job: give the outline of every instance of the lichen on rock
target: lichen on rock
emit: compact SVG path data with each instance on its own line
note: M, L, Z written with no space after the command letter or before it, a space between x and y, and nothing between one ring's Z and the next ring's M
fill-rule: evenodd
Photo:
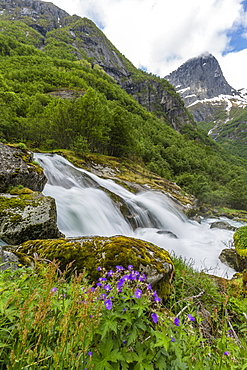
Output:
M25 149L20 149L14 146L11 146L0 143L0 161L1 165L0 172L0 192L6 192L9 187L21 185L34 191L42 191L47 180L41 168L33 163L33 153Z
M163 299L167 299L170 292L170 284L173 277L174 271L173 263L169 254L166 250L162 249L151 243L137 239L121 236L115 236L111 237L85 237L65 239L63 238L51 240L38 240L28 241L10 250L17 254L25 255L32 258L35 255L50 260L58 260L63 271L71 261L78 272L86 269L88 273L88 277L92 282L97 280L100 274L97 270L97 265L107 270L114 269L118 264L126 268L131 264L133 268L147 275L147 279L157 291Z
M55 202L53 198L44 196L38 192L32 192L32 193L13 195L7 193L3 194L0 194L0 239L9 244L18 244L31 239L57 238L62 236L57 227L57 216Z

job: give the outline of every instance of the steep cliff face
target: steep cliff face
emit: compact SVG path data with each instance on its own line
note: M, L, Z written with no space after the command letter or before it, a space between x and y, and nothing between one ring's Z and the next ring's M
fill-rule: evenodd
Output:
M93 22L88 19L75 16L71 16L51 3L35 0L8 0L6 1L0 0L0 20L13 20L25 22L29 26L39 32L43 39L40 48L61 42L67 45L75 59L86 59L93 65L98 65L141 104L150 111L154 112L172 126L175 130L180 131L185 123L194 124L192 117L188 112L183 102L172 86L164 80L150 75L135 68L114 46L96 26Z
M51 30L60 26L62 21L66 17L70 15L58 7L51 3L35 0L0 0L0 11L1 15L4 19L19 20L24 21L31 27L35 29L39 32L45 37L46 32Z
M218 62L214 56L206 53L198 57L190 59L173 72L166 77L169 82L176 87L177 90L185 102L186 106L189 106L197 100L210 99L220 95L230 95L234 96L238 92L230 86L223 75L222 71Z
M246 144L247 142L246 132L247 98L245 89L237 91L228 84L223 74L219 64L215 57L210 54L205 54L195 58L190 59L169 75L165 77L176 89L184 101L187 108L193 114L195 121L199 123L203 127L205 123L208 123L207 127L209 131L209 135L224 146L228 150L233 154L239 155L247 158Z
M232 107L244 106L247 105L247 101L243 94L231 87L226 80L223 74L219 64L215 57L212 54L206 53L195 58L190 59L169 75L165 77L175 88L185 103L185 105L192 114L197 122L204 121L208 122L217 120L219 115L225 119L227 119Z
M173 87L165 80L156 80L155 78L151 78L143 81L136 81L131 78L127 79L129 80L121 82L122 87L139 102L142 106L146 107L150 111L155 112L156 115L160 117L165 116L176 131L180 132L184 124L188 123L195 127L193 119L189 116L187 112L183 102L180 98Z

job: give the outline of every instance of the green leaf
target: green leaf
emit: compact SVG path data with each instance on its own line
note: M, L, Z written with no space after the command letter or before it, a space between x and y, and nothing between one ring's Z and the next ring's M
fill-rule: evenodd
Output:
M169 338L165 332L154 332L154 333L156 337L156 344L155 342L154 347L164 347L166 351L168 350L170 343L171 339Z

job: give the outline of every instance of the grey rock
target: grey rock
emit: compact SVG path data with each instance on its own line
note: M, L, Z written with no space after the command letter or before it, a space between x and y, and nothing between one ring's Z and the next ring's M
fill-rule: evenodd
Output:
M43 172L43 170L32 163L33 159L33 154L29 151L20 149L0 143L0 161L1 165L0 170L0 192L5 192L8 187L14 186L21 185L35 191L42 191L47 180Z
M0 266L0 270L2 271L12 268L10 269L17 270L18 268L19 260L17 256L13 253L8 251L4 251L1 246L0 249L1 250L2 250L1 254L2 256Z
M228 266L232 268L238 272L240 272L247 268L247 258L239 256L235 250L236 249L231 248L227 248L222 250L219 256L220 261Z
M167 76L165 77L178 91L185 102L186 107L197 100L209 99L221 95L219 94L228 95L238 94L239 93L228 84L223 74L219 64L215 57L211 54L206 53L195 58L192 58L183 64L176 70Z
M237 229L236 227L232 226L227 222L223 221L216 221L218 222L213 222L210 226L211 229L214 228L224 229L229 230L236 231Z
M0 237L6 244L18 244L31 239L38 239L55 238L63 236L57 228L57 218L55 202L53 198L43 196L41 193L36 192L29 194L25 194L17 196L11 196L8 194L0 194L0 201L1 210L0 217Z
M46 2L37 0L0 0L0 9L6 17L10 16L12 20L22 20L27 17L32 18L33 24L28 23L32 28L36 29L43 37L49 31L60 26L63 19L69 16L69 14L63 10L56 6L50 2ZM41 20L45 21L45 27L38 23L43 21Z

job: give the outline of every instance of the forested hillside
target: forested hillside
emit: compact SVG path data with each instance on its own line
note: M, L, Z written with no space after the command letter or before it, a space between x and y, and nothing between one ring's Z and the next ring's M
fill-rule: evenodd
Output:
M247 178L246 161L229 155L204 133L198 130L184 110L184 121L178 132L174 130L174 126L168 116L157 107L157 111L148 111L146 107L139 104L136 98L127 93L102 67L92 61L86 54L78 59L72 46L67 41L68 34L63 27L56 30L56 35L60 34L60 40L47 38L45 44L40 32L20 21L0 20L0 103L1 107L0 124L0 141L5 142L24 142L29 148L46 150L63 149L73 149L78 155L89 152L121 157L128 157L145 165L149 170L175 182L188 192L196 196L199 200L216 205L225 205L233 208L247 209ZM178 111L178 105L183 106L182 102L169 83L152 75L152 80L167 88L179 104L170 107L170 111ZM139 75L138 83L149 81L150 76L136 69L131 78ZM150 89L154 89L154 85L150 85Z
M232 107L229 117L224 116L220 115L216 121L205 124L205 122L202 122L198 125L204 129L211 129L210 136L214 139L219 143L230 153L234 155L242 157L247 159L247 107Z

